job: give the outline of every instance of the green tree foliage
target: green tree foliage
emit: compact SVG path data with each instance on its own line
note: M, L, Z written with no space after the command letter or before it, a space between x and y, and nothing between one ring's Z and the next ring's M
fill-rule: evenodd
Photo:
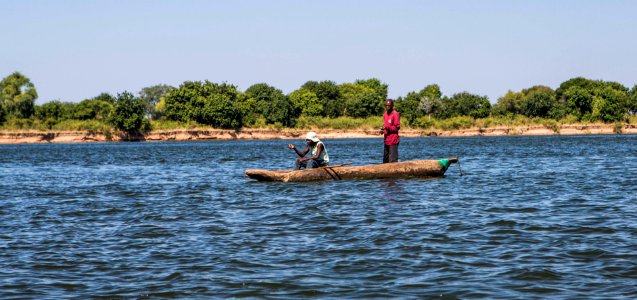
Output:
M155 120L161 118L161 111L157 111L157 106L164 98L166 94L174 90L175 88L169 85L161 84L143 88L139 93L141 99L144 104L145 108L145 114L147 118Z
M14 72L14 73L4 78L0 83L0 101L8 114L17 118L30 118L35 112L35 100L37 99L38 95L36 90L30 79L18 72Z
M581 77L575 77L564 82L555 90L557 99L561 99L569 88L576 86L581 88L585 90L592 90L598 87L599 82Z
M341 98L344 105L342 115L360 118L365 118L370 116L379 115L382 111L382 104L384 99L379 98L378 91L366 85L358 83L346 83L339 86Z
M623 89L618 89L613 85L608 85L605 87L597 91L595 96L593 96L592 115L592 119L600 120L607 123L624 120L629 109L629 98L627 93Z
M186 81L175 90L165 95L165 114L167 119L172 120L185 122L194 121L199 123L221 128L237 128L242 126L242 117L239 102L240 93L235 86L224 83L220 84L212 83L208 81L203 82L197 81Z
M108 121L115 108L115 104L116 100L112 102L105 100L100 100L96 98L84 100L77 104L74 108L73 119L82 120L96 120L104 122Z
M265 118L267 124L274 124L278 123L287 126L292 126L294 123L294 108L288 97L285 96L281 90L264 83L258 83L260 84L255 84L248 88L245 93L251 103L254 103L255 112L261 115Z
M131 132L147 130L149 126L148 118L161 118L188 123L193 122L220 128L238 128L244 125L256 125L274 124L291 127L298 121L341 118L351 120L380 116L384 110L383 103L387 96L387 85L374 78L336 85L333 81L308 81L302 87L286 96L282 91L265 83L255 84L242 93L234 85L213 83L206 81L185 82L176 89L167 85L157 85L142 89L139 99L127 92L113 96L107 93L76 103L54 101L38 106L34 104L38 94L29 79L16 72L0 80L0 124L8 120L27 125L15 128L29 128L30 124L45 125L51 128L58 123L69 120L80 123L89 121L104 127L107 121L123 131ZM492 107L486 96L480 96L464 92L443 98L439 85L431 84L417 92L411 92L396 100L396 108L410 125L429 126L441 120L431 120L431 115L446 122L455 128L475 119L492 115L524 119L537 117L558 120L597 121L621 123L627 119L627 114L637 114L637 85L629 89L620 83L576 77L563 82L555 91L545 86L534 86L517 92L509 91ZM558 124L554 121L546 120L547 124Z
M418 106L418 110L430 117L433 112L441 106L441 103L440 103L442 95L440 88L437 84L432 84L427 86L419 92L420 96L420 101Z
M488 97L471 94L467 92L463 92L452 95L450 98L443 98L441 101L441 108L438 114L441 118L446 118L458 116L469 116L475 118L483 118L489 116L491 105L488 99Z
M344 108L344 104L341 98L340 92L338 86L332 81L324 81L320 82L312 81L307 81L301 88L308 90L314 93L319 99L323 107L323 111L322 116L330 117L332 118L336 117L341 116Z
M0 101L0 125L1 125L5 122L6 118L6 110L2 101Z
M400 116L412 123L418 118L424 115L430 115L441 107L441 98L442 94L438 85L437 84L433 84L427 86L418 92L410 92L404 97L399 97L396 101L396 110L402 115Z
M568 113L574 116L579 120L586 119L590 119L591 117L593 101L593 90L589 90L580 86L570 86L566 91L562 93L562 98L566 103Z
M416 92L410 92L404 97L398 97L395 102L395 108L400 114L402 119L406 120L410 123L412 123L419 117L423 116L423 113L418 109L420 102L420 94Z
M592 80L580 77L577 77L562 83L556 91L557 96L566 106L567 113L575 116L578 120L611 122L623 120L628 112L631 111L631 91L626 87L616 82L608 82L600 80Z
M633 86L633 87L629 92L629 110L630 110L632 114L637 114L637 84Z
M388 91L388 85L375 78L370 78L372 79L359 79L355 81L355 84L359 85L363 85L375 91L376 97L379 101L381 103L381 107L382 107L382 103L387 99Z
M144 117L144 105L141 99L136 97L132 93L124 92L116 96L115 101L115 106L111 121L114 127L128 133L133 133L148 130L148 122Z
M368 79L360 79L355 81L355 84L364 86L373 90L374 94L373 98L368 98L360 103L365 106L364 114L368 116L376 115L381 114L384 109L384 103L388 96L388 85L382 82L376 78L372 78Z
M425 96L434 99L439 99L443 96L442 95L439 85L435 84L430 84L432 85L428 85L419 92L421 96Z
M290 93L289 98L293 106L295 112L295 116L297 117L302 115L307 116L321 116L323 113L323 106L320 100L317 95L313 92L303 88L297 90Z
M521 106L525 96L522 92L514 92L509 90L505 95L498 99L497 103L493 106L492 110L495 115L503 115L510 116L521 113Z
M518 92L508 91L503 97L499 98L497 103L493 106L492 111L494 115L511 117L520 114L529 117L536 117L561 119L566 113L566 106L557 99L556 92L549 87L538 85Z
M104 101L109 103L114 104L116 100L111 94L104 92L102 92L97 96L91 99L96 100Z
M529 96L525 97L524 101L521 104L521 113L526 116L531 117L548 117L550 112L556 102L556 98L547 93L534 93Z
M78 104L67 102L62 102L58 100L55 100L36 107L35 116L46 124L49 129L54 125L64 120L72 119L74 114L75 108Z
M553 118L562 118L564 110L563 106L557 101L556 94L550 87L542 86L534 86L532 87L521 91L524 97L520 104L520 114L530 117L540 117L544 118L548 117Z

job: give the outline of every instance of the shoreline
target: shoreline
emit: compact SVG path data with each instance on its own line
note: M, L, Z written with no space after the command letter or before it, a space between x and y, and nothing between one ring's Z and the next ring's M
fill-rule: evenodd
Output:
M0 144L43 144L56 143L61 144L70 143L111 142L136 141L141 142L217 140L262 140L301 139L306 132L310 130L315 131L323 139L358 138L381 138L375 129L306 129L302 130L296 129L245 129L239 130L217 129L179 129L177 130L157 130L141 135L113 134L109 136L101 133L93 133L86 131L0 131ZM450 137L473 136L531 136L554 135L583 135L616 134L613 124L607 125L590 124L592 125L559 125L556 130L541 125L525 126L502 126L487 128L476 128L452 130L448 131L404 129L400 131L401 137ZM625 124L620 134L637 134L637 124Z

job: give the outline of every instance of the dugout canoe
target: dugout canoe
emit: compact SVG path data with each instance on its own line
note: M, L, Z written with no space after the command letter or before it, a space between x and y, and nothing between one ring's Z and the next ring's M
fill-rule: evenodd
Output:
M268 170L252 169L244 171L247 177L261 181L302 182L326 180L359 179L409 178L411 177L422 178L438 177L443 176L450 165L458 162L457 157L437 160L417 160L393 163L358 166L346 166L340 165L323 167L307 170Z

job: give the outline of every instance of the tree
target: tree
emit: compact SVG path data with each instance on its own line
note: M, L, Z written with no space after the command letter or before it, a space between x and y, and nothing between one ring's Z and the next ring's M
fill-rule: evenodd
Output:
M0 101L0 125L2 125L6 119L6 111L4 105L2 101Z
M528 89L524 89L520 92L524 95L524 98L520 104L520 113L529 117L549 117L558 119L561 117L563 110L557 100L555 91L553 91L550 87L542 86L534 86Z
M420 99L418 106L418 111L422 112L427 115L431 118L431 114L436 108L440 106L440 101L442 94L440 88L437 84L431 84L422 89L419 93Z
M355 83L346 83L339 86L341 96L344 107L342 114L343 115L360 118L365 118L374 115L378 115L382 110L382 106L383 100L379 98L376 90L366 85Z
M312 81L308 81L300 87L307 90L313 92L317 96L323 107L323 111L322 116L331 117L331 118L341 116L344 108L344 104L341 98L340 92L338 86L332 81L324 81L320 82Z
M568 80L564 82L555 90L557 99L562 99L567 90L572 87L575 86L579 87L585 90L589 90L590 91L596 88L598 88L601 82L600 81L596 81L581 77L576 77Z
M74 109L76 105L75 103L66 102L62 102L58 100L54 100L56 101L51 101L39 106L36 106L35 112L35 116L46 123L49 128L63 120L71 119L73 116Z
M164 98L166 94L174 90L175 88L169 85L161 84L143 88L139 93L141 99L144 104L145 108L145 112L146 118L155 120L159 118L161 114L156 108L159 102Z
M104 101L109 103L114 104L116 100L111 94L104 92L103 92L98 95L95 97L91 99L95 100L99 100Z
M293 125L294 121L294 109L292 104L289 99L285 96L281 90L264 83L258 83L260 84L255 84L248 88L245 93L249 99L254 99L254 106L257 113L262 115L265 119L267 124L274 124L279 123L285 126Z
M402 119L407 120L410 124L419 117L422 116L422 112L418 110L419 103L420 101L420 97L418 93L413 91L408 93L405 97L399 97L395 100L394 104L395 110L399 112Z
M613 85L609 85L598 91L594 97L593 95L592 115L593 119L598 119L604 122L612 122L624 120L629 108L629 98L627 93L620 89L616 89Z
M630 110L632 114L637 114L637 84L633 86L633 87L629 92L629 110Z
M556 93L565 104L569 113L578 117L578 120L586 120L591 121L600 120L606 122L618 121L623 119L625 114L631 111L631 91L626 87L616 82L608 82L600 80L592 80L580 77L569 80L561 84Z
M590 117L592 111L593 101L593 95L592 90L588 90L580 86L570 86L562 95L562 97L566 102L567 109L570 114L574 116L579 120L581 120L586 117Z
M498 99L497 103L494 105L493 110L494 114L499 115L507 115L511 116L512 115L521 113L521 106L525 96L522 92L514 92L509 90L505 95Z
M115 101L115 106L111 121L114 127L128 133L135 133L143 130L147 130L149 125L144 117L144 105L140 98L135 97L133 94L126 91L116 96Z
M556 101L552 96L546 93L535 93L531 95L526 97L525 98L521 105L521 113L526 116L531 117L549 117L549 111L554 108L552 107Z
M489 116L491 106L488 97L471 94L467 92L463 92L452 95L450 98L446 98L442 99L443 109L441 109L443 117L466 116L470 116L474 118L483 118Z
M242 126L242 119L239 100L240 94L235 86L224 83L220 84L212 83L208 81L203 82L197 81L186 81L175 90L165 95L165 113L167 119L186 122L191 121L222 128L237 128Z
M395 101L396 110L406 119L410 122L414 121L425 114L429 115L441 106L440 101L442 94L438 85L436 84L432 84L426 86L417 93L413 92L408 93L404 98L400 97Z
M14 72L14 73L4 78L0 83L0 100L8 114L18 118L30 118L35 112L35 100L37 99L38 95L36 90L30 79L18 72Z
M375 91L375 96L382 104L387 99L388 91L388 85L384 83L382 83L379 79L375 78L372 78L368 79L359 79L355 81L355 84L365 86Z
M289 98L293 106L295 113L297 117L302 115L307 116L318 116L322 115L324 109L318 96L313 92L303 88L301 88L289 94Z
M430 96L424 95L425 96L421 96L420 101L418 107L418 111L422 112L427 115L430 120L431 118L431 114L439 99L431 98Z
M96 96L96 98L83 100L74 107L73 118L80 120L96 120L104 122L108 121L110 117L114 110L116 100L113 98L115 102L110 102L106 100L98 100Z

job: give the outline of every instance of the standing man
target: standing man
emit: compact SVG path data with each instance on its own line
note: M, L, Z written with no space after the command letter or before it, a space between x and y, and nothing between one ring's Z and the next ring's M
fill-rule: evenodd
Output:
M400 116L398 112L394 110L394 101L391 99L387 99L385 102L386 111L383 116L383 120L384 124L381 130L384 136L384 146L383 163L389 163L398 162L398 147L400 140L398 133L400 129Z

